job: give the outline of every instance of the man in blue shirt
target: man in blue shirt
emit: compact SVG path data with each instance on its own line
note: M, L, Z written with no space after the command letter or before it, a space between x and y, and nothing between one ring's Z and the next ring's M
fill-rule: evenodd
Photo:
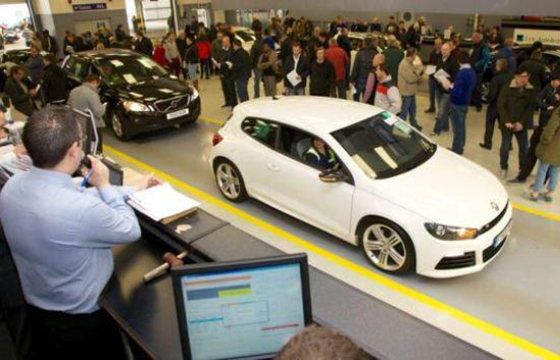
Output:
M451 150L460 155L463 154L466 138L466 118L472 93L477 81L476 75L469 62L470 60L467 52L461 51L458 58L460 69L455 78L454 83L446 85L451 89L450 94L451 111L453 130L453 144Z
M98 298L113 271L113 260L111 246L133 242L140 237L140 228L134 212L125 202L125 196L132 190L110 186L108 168L95 158L91 157L92 167L89 183L93 187L87 191L74 185L71 175L79 168L82 157L82 130L73 112L66 108L48 106L30 117L24 128L23 141L34 166L29 172L17 174L8 181L0 196L0 217L19 275L23 292L40 342L34 346L47 359L85 359L122 358L124 354L118 330L107 315L97 304ZM154 185L153 180L147 180L144 187Z

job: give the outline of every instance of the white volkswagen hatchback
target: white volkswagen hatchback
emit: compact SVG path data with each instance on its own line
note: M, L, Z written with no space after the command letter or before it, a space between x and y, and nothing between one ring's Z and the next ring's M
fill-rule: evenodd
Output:
M227 199L237 202L252 197L334 235L361 248L366 256L377 268L390 273L401 273L414 269L421 275L440 278L458 276L480 271L501 251L510 234L512 211L506 190L493 175L480 166L437 145L403 121L379 108L350 101L315 97L281 97L256 99L237 106L229 120L214 136L210 161L219 189ZM317 153L322 141L326 146L326 157L331 159L327 169L308 161Z

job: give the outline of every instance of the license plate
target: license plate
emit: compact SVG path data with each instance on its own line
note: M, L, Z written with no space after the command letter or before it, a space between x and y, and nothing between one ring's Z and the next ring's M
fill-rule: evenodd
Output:
M187 108L185 109L180 110L167 114L167 120L171 120L189 114L189 109Z
M495 238L493 243L493 247L496 248L507 238L509 237L511 230L511 221L510 221L504 230Z

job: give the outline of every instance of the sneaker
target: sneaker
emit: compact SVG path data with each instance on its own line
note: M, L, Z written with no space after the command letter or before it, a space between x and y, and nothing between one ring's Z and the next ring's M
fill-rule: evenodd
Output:
M529 195L529 199L532 201L537 202L538 200L538 198L539 194L533 191L530 191Z
M479 143L479 146L484 149L489 150L493 149L491 148L493 147L484 143Z
M508 175L508 170L501 169L503 170L500 171L500 175L503 180L507 179Z
M422 126L418 125L415 127L420 133L422 130Z
M551 203L553 200L552 193L547 193L544 195L544 199L547 203Z
M435 113L435 108L430 108L426 110L425 109L425 113Z
M430 136L433 137L440 136L440 133L434 132L434 131L430 133Z

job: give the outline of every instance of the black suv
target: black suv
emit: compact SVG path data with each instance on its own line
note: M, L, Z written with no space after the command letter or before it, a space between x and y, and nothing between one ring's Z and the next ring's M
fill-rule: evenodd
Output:
M97 74L101 76L100 94L101 100L108 103L105 119L108 126L112 127L115 134L120 140L125 141L139 134L196 121L201 111L201 104L199 93L191 86L169 73L150 58L133 51L120 49L103 49L105 50L87 51L70 55L64 60L63 67L67 74L70 88L80 85L90 73Z

